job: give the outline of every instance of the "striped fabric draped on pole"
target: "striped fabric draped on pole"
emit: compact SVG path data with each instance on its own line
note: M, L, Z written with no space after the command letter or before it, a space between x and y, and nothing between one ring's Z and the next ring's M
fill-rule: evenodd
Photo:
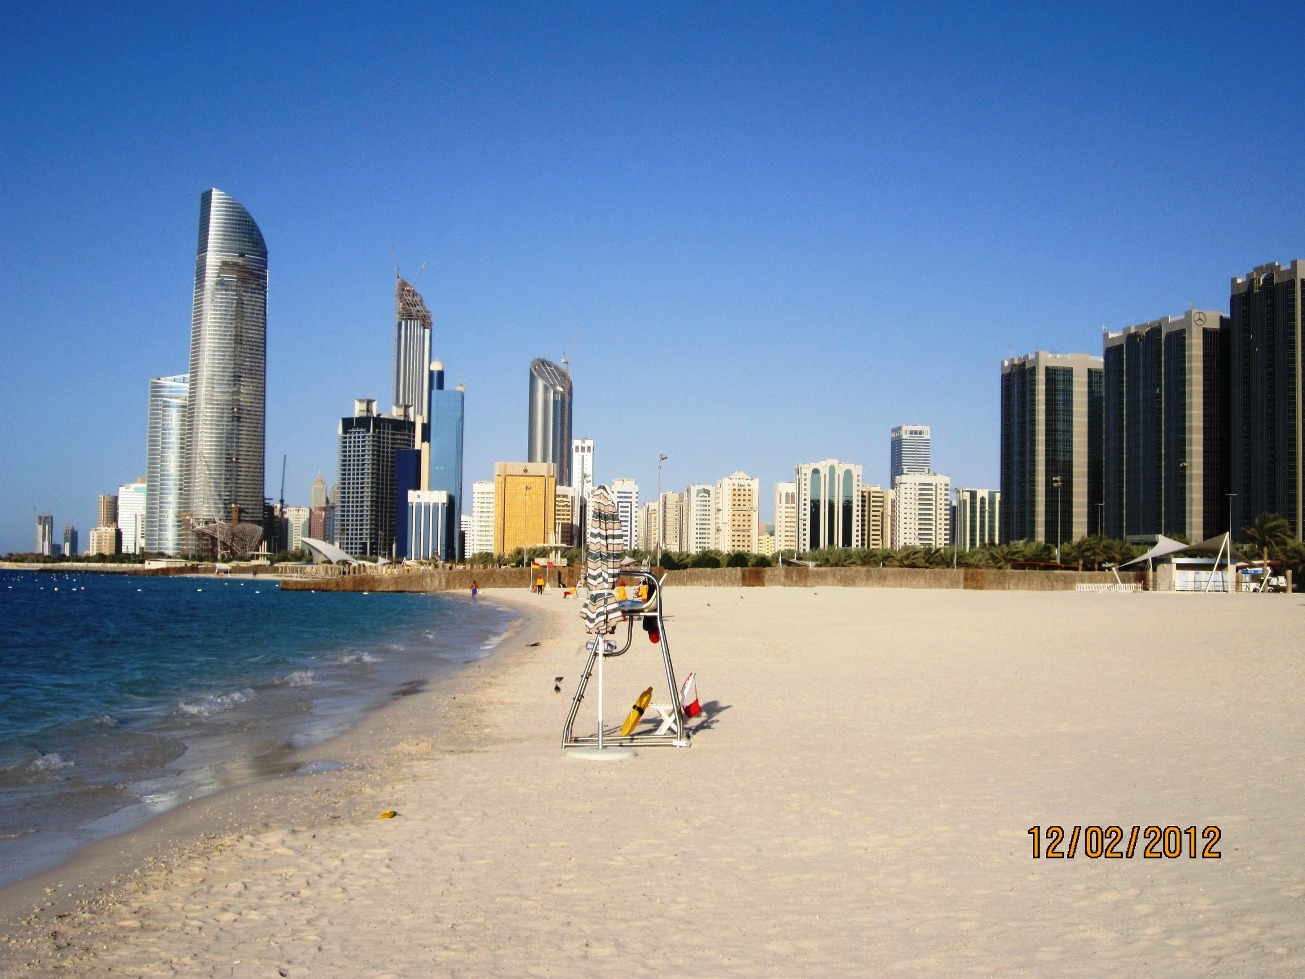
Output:
M624 551L624 536L614 500L608 487L599 485L593 492L590 502L585 581L590 594L581 613L587 632L594 634L607 634L613 632L622 615L613 589L619 570L620 561Z

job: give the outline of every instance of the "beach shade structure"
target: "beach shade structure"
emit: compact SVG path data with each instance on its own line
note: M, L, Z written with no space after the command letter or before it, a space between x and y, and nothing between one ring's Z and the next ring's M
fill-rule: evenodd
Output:
M582 648L587 658L564 725L563 747L577 757L604 758L630 757L632 745L653 745L688 746L689 739L663 618L665 576L660 579L649 569L622 568L621 560L624 546L615 506L608 488L600 485L591 497L585 580L589 593L581 613L587 638ZM634 722L627 724L625 729L606 730L603 709L603 663L606 658L624 655L634 643L636 621L640 623L660 653L672 723L652 732L639 733L640 722L652 696L641 697L642 705L636 702ZM587 689L596 672L597 676L597 729L595 734L576 736L574 729ZM613 588L618 576L634 583L641 599L619 601ZM607 639L624 623L626 634L623 644Z
M1233 589L1232 566L1236 563L1246 563L1246 559L1232 547L1230 534L1224 533L1195 544L1187 544L1159 534L1157 543L1144 554L1118 566L1122 569L1133 565L1145 563L1148 570L1153 568L1156 560L1172 560L1176 557L1190 555L1213 558L1213 567L1217 568L1222 560L1226 571L1228 591ZM1204 590L1209 591L1215 579L1214 573L1206 578Z

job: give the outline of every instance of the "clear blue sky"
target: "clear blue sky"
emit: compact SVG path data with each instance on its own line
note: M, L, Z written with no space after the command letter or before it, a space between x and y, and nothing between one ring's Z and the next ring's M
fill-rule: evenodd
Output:
M434 313L434 353L466 388L466 481L490 477L494 461L525 457L528 361L570 355L576 395L574 434L595 439L597 477L634 476L651 499L661 451L667 490L743 471L760 478L766 516L774 481L792 478L794 464L833 457L863 464L867 483L887 480L889 428L906 422L932 425L935 469L962 486L997 486L999 361L1039 349L1100 353L1102 333L1197 307L1227 310L1229 279L1264 263L1305 257L1303 8L1294 4L737 3L89 4L0 2L0 379L10 407L0 446L0 552L32 549L34 507L89 534L96 497L144 473L148 378L187 371L199 193L216 186L244 203L269 245L267 495L278 496L282 454L287 455L287 502L306 503L314 474L336 475L336 423L358 397L391 398L393 252Z

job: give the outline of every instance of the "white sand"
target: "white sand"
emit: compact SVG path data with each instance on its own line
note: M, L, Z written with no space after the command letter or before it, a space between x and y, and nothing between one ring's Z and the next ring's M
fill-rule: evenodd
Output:
M689 749L645 748L631 761L606 765L568 758L558 744L584 638L573 601L494 593L547 613L557 629L536 648L530 627L507 642L499 663L472 670L461 686L398 704L366 737L389 761L364 773L325 773L220 802L228 825L246 828L176 848L105 894L59 885L26 925L0 919L0 973L21 975L310 976L1285 975L1305 974L1305 815L1302 602L1297 596L1102 595L841 589L668 589L669 634L679 675L696 670L706 714ZM1219 826L1218 859L1120 859L1032 859L1029 827L1052 825ZM637 691L659 679L656 649L637 635L634 651L608 663L608 723L618 723ZM320 749L321 757L366 756L357 742ZM576 731L594 730L592 695Z

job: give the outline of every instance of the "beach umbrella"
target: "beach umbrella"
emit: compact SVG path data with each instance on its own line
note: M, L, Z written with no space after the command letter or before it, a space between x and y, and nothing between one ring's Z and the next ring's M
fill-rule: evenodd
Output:
M620 569L620 560L624 551L624 537L617 509L608 486L599 486L593 492L590 503L589 527L586 543L587 548L585 582L589 595L582 612L587 631L594 635L611 633L622 616L613 588Z

